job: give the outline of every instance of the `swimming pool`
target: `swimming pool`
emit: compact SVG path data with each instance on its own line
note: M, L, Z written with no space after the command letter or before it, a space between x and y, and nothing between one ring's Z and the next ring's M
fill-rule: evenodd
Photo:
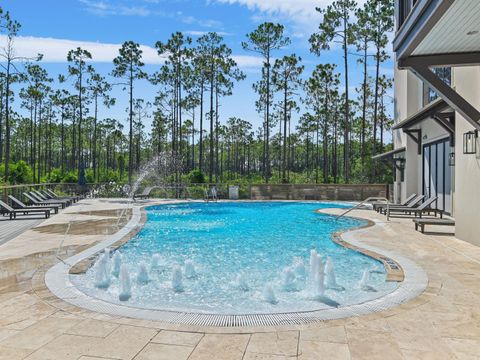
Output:
M188 203L153 206L146 208L147 220L141 231L113 254L101 257L84 275L71 275L71 280L80 290L88 295L108 302L140 308L216 314L254 314L310 311L361 303L380 297L395 290L398 284L387 280L382 264L371 258L335 244L330 237L334 232L364 225L363 221L347 218L338 219L314 211L326 207L349 207L345 204L301 202L259 202L237 203ZM129 275L131 288L130 296L120 299L122 282L118 273L118 260L114 261L121 254L121 264ZM99 264L104 260L108 281L99 285ZM312 264L312 250L317 250L319 263ZM332 284L331 270L333 264L336 284ZM323 279L318 279L318 273L322 273ZM319 290L319 283L325 286Z

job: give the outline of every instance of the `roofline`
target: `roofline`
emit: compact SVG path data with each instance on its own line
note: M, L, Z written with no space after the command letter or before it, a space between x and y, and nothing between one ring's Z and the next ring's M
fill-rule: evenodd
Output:
M406 150L406 147L402 147L400 148L394 149L384 153L376 155L371 157L372 160L377 160L388 157L393 156Z
M392 127L392 130L397 130L403 128L407 128L416 124L421 121L425 119L433 116L440 111L445 109L449 106L446 101L439 97L422 108L418 111Z
M393 41L393 49L396 54L398 60L408 57L426 37L449 8L451 7L455 0L418 0L407 18L398 31Z

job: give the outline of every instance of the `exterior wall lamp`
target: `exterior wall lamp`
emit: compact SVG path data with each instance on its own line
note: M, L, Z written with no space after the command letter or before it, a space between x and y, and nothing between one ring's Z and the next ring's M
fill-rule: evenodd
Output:
M477 150L476 141L477 143L478 134L478 130L473 130L475 131L470 131L466 133L464 133L463 138L463 153L466 154L476 154Z
M451 152L449 155L449 157L448 162L449 166L455 166L455 152Z

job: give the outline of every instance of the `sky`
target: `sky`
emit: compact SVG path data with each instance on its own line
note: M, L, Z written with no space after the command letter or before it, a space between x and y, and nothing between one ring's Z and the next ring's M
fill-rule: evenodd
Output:
M247 76L245 80L235 85L232 96L221 99L220 114L221 123L234 116L250 121L256 129L261 125L262 119L255 109L256 96L251 85L259 79L262 60L255 54L242 49L241 42L246 39L246 35L264 21L278 22L284 25L286 34L292 41L291 45L276 52L273 56L277 58L294 53L301 57L305 66L304 78L308 77L317 64L328 62L338 64L338 70L343 71L341 48L334 48L318 57L310 53L308 39L317 28L321 18L314 8L327 6L332 0L41 0L2 0L2 9L10 11L12 17L21 23L22 27L15 44L17 54L21 56L33 56L38 53L45 55L42 64L55 80L59 74L66 74L67 68L66 56L68 51L79 46L90 51L93 55L92 64L96 70L114 82L110 75L113 59L118 53L118 49L125 40L132 40L141 44L146 71L151 74L158 70L163 60L157 55L154 45L156 41L166 42L172 33L178 31L184 32L194 40L206 32L215 31L224 37L224 41L233 51L233 56L241 69ZM99 112L100 118L112 117L127 123L128 94L120 87L116 87L112 94L117 100L116 105L110 109L102 108ZM147 81L137 81L134 96L152 102L157 89ZM359 86L361 79L361 69L356 67L356 59L352 57L350 74L352 81L351 90ZM393 66L391 60L382 65L382 73L393 76ZM0 35L0 48L5 44L5 37ZM150 129L150 120L146 120L146 130Z

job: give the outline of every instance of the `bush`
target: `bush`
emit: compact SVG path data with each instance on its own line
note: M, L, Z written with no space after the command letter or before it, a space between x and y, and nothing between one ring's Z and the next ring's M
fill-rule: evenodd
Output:
M9 167L9 171L8 182L11 184L24 184L33 182L33 172L29 165L25 161L21 160L19 162L10 164ZM4 175L4 167L2 167L2 172Z
M95 183L95 179L93 169L90 168L85 170L85 178L87 183Z
M78 176L76 172L75 171L71 171L67 173L63 176L62 182L67 183L77 183L78 181Z
M195 169L196 170L192 170L188 175L188 179L191 184L201 184L205 183L205 177L203 173L199 170Z
M119 182L120 180L120 176L119 172L112 169L108 169L107 172L100 175L100 182Z
M61 172L61 170L57 168L53 168L50 173L46 176L45 181L45 182L52 183L59 183L62 181L63 175Z

